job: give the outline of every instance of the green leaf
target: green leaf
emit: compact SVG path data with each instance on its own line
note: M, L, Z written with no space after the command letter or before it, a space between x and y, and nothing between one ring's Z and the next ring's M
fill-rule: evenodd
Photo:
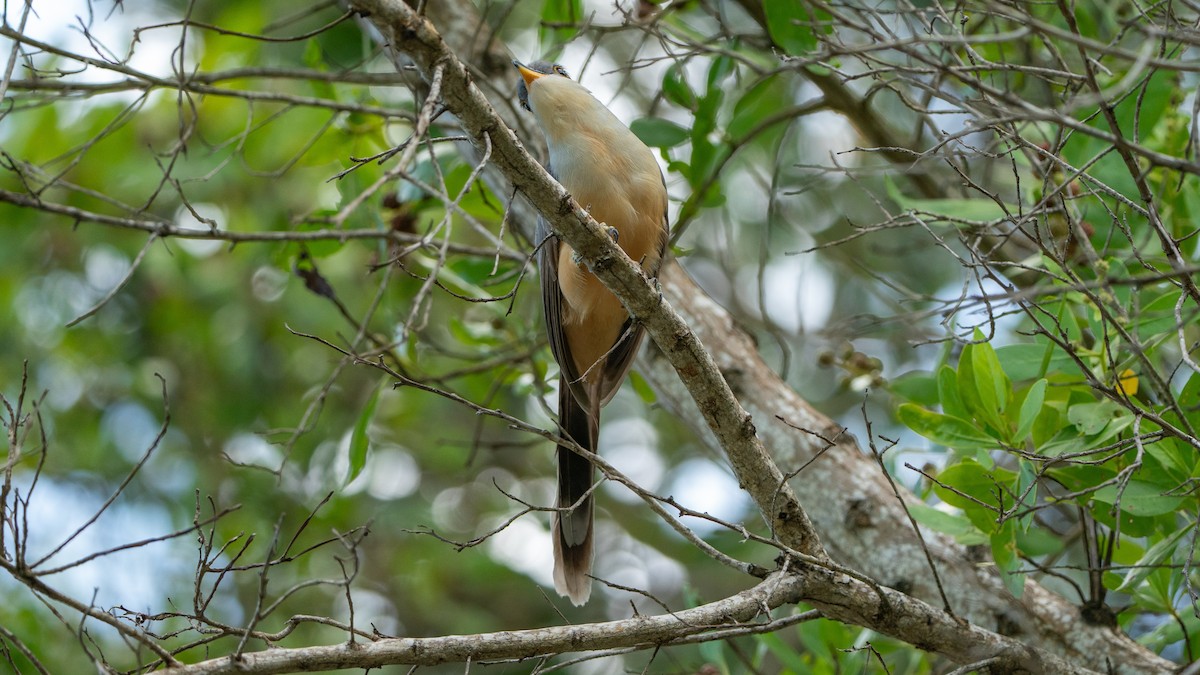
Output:
M1160 120L1167 111L1181 102L1182 94L1179 72L1167 69L1153 71L1143 85L1142 95L1127 98L1119 107L1118 119L1123 129L1131 128L1132 124L1126 124L1121 113L1127 110L1137 117L1138 131L1143 140L1153 135Z
M1090 448L1098 448L1134 423L1133 413L1109 400L1102 401L1067 402L1067 421L1072 425L1057 434L1042 446L1042 454L1050 456L1078 452Z
M693 146L699 145L701 141L707 142L709 135L717 129L717 118L724 96L724 90L718 87L709 90L699 102L694 117L692 134L693 138Z
M770 653L775 656L783 667L796 673L808 672L810 668L796 648L784 642L778 633L766 633L757 638L757 642L767 648Z
M963 349L959 359L957 371L957 391L965 411L963 419L975 420L977 418L982 418L984 422L993 422L988 417L979 394L980 388L975 382L973 353L976 348L976 344L967 344Z
M688 83L682 63L675 63L668 68L663 78L663 93L667 100L685 109L694 110L697 104L697 96Z
M1046 304L1046 312L1055 314L1058 326L1066 335L1071 342L1079 342L1082 338L1082 332L1075 311L1077 306L1074 302L1060 301L1052 301ZM1042 263L1048 270L1061 270L1052 259L1043 256Z
M1017 545L1022 554L1028 556L1039 556L1055 554L1063 550L1065 546L1065 541L1058 533L1042 528L1033 527L1023 531L1017 530Z
M894 394L910 401L926 407L931 407L939 404L938 384L934 374L928 371L911 371L888 381L887 388Z
M924 503L917 502L907 505L910 513L916 522L931 529L954 537L957 542L963 545L975 545L984 543L988 541L988 537L983 533L964 515L949 513Z
M1019 470L1014 484L1012 488L1014 497L1021 500L1019 506L1020 510L1030 510L1024 515L1017 519L1018 531L1025 531L1029 529L1033 519L1032 509L1037 500L1037 476L1030 461L1022 459L1019 462Z
M1011 483L1016 476L1015 472L1005 469L996 469L988 470L973 459L965 459L942 470L937 476L939 481L960 491L984 503L999 507L996 488L998 483ZM957 506L963 503L963 496L954 494L943 494L939 492L939 497L951 504Z
M1176 438L1167 437L1153 442L1147 441L1144 445L1146 452L1164 467L1174 480L1182 482L1190 478L1191 468L1195 462L1192 450Z
M1014 472L999 468L988 469L973 459L965 459L939 472L934 489L939 498L951 505L962 509L971 522L982 531L990 534L996 532L1000 526L996 523L1001 508L1011 507L1011 498L999 491L999 485L1011 485L1017 476ZM1002 494L1006 503L999 503Z
M481 257L464 257L452 261L447 265L457 280L471 286L482 287L494 285L499 282L510 283L506 276L516 264L505 261L497 265L494 260ZM494 274L493 267L497 268Z
M539 40L541 44L548 45L562 44L570 40L576 29L565 27L579 22L585 15L581 0L546 0L542 7L541 22L539 22Z
M718 183L714 183L703 193L703 197L700 203L702 208L709 209L721 206L726 202L726 198Z
M707 137L700 135L698 126L692 133L691 178L694 188L698 188L709 182L708 189L700 201L706 207L710 207L715 204L711 200L723 197L721 190L722 180L710 180L730 152L730 147L726 144L715 145L709 141ZM697 121L702 119L697 115Z
M1116 475L1116 471L1110 467L1104 466L1087 465L1067 466L1063 464L1054 465L1046 471L1049 476L1062 484L1069 492L1077 492L1099 484L1112 478Z
M1047 393L1047 400L1043 404L1041 412L1036 416L1032 431L1032 441L1035 445L1035 450L1041 454L1051 455L1043 448L1056 439L1065 440L1066 436L1061 434L1064 428L1075 431L1063 422L1066 407L1065 403L1049 399L1061 393L1050 389ZM1071 433L1075 438L1079 438L1077 434Z
M1172 182L1178 189L1178 196L1175 202L1179 217L1172 220L1181 224L1195 222L1200 219L1200 180L1190 174L1180 183ZM1195 259L1197 247L1196 237L1183 237L1179 244L1181 250L1188 259Z
M1129 415L1128 411L1111 400L1102 400L1092 403L1078 403L1070 406L1067 412L1067 420L1075 426L1080 433L1090 436L1100 433L1113 420Z
M958 418L933 412L911 403L904 403L897 409L897 416L901 422L917 433L941 445L959 450L994 449L998 444L996 440L968 422Z
M712 63L709 69L707 83L709 91L705 98L711 97L713 93L722 91L716 88L722 81L731 75L734 71L736 64L732 57L725 55L720 55Z
M937 378L938 395L944 414L964 419L970 416L959 394L956 371L948 365L943 365L938 369Z
M996 348L996 355L1005 373L1015 382L1044 377L1048 372L1065 373L1075 376L1080 374L1077 364L1071 357L1047 341L1045 344L1027 343L1008 345Z
M645 404L652 405L658 400L656 394L647 381L636 371L629 371L629 377L630 383L634 390Z
M1019 413L1017 429L1012 438L1013 445L1021 444L1029 437L1036 419L1042 409L1047 385L1047 380L1043 378L1036 382L1029 389L1026 394Z
M912 198L905 195L890 177L885 176L885 187L888 195L897 205L906 210L934 216L959 226L967 226L1007 219L1009 214L1018 212L1017 207L1007 204L998 204L993 200L982 197L975 199L965 199L957 198L935 199Z
M673 122L660 118L649 117L636 120L630 124L630 128L645 144L652 147L667 148L674 147L686 141L690 134L689 130Z
M1195 411L1200 410L1200 372L1192 374L1184 385L1178 397L1179 405L1186 410ZM1189 418L1200 423L1200 417L1195 417L1189 416Z
M677 160L673 161L669 161L667 165L667 169L669 173L675 173L685 178L689 184L694 184L694 174L690 163Z
M1002 369L993 348L986 342L977 342L971 346L969 356L975 385L984 414L998 431L1002 431L1006 425L1004 416L1011 396L1011 384ZM974 335L977 341L983 339L983 334L976 328ZM964 349L964 358L968 354Z
M780 110L781 102L786 100L787 92L786 83L782 77L775 76L764 79L744 93L734 106L733 116L726 130L729 137L737 141L743 140L767 118Z
M833 622L821 621L803 622L798 626L796 632L797 636L804 647L814 660L820 663L837 663L837 657L832 645L838 643L836 634L841 626ZM796 672L804 673L811 669L811 665Z
M1008 520L991 538L992 552L1001 580L1012 595L1017 598L1022 597L1026 575L1017 571L1022 567L1016 543L1016 531L1014 521Z
M714 641L710 641L701 644L699 648L700 653L707 663L715 665L721 675L729 675L730 671L725 656L724 642Z
M1188 636L1194 636L1200 629L1200 619L1191 610L1179 612L1175 615L1177 620L1164 620L1153 630L1148 633L1137 638L1138 642L1157 652L1170 645L1178 643L1185 638L1185 631ZM1158 611L1174 611L1168 602ZM1158 575L1152 575L1152 579Z
M790 55L795 56L803 55L816 47L816 40L810 28L805 25L809 20L809 16L800 0L771 0L761 4L766 18L768 32L773 42Z
M1148 537L1162 531L1164 520L1174 521L1175 514L1171 513L1158 516L1136 516L1123 510L1118 512L1121 534L1133 538ZM1097 522L1110 529L1116 527L1118 520L1111 512L1109 508L1105 508L1097 502L1093 502L1093 515Z
M1154 571L1156 567L1165 560L1174 552L1183 536L1192 530L1191 526L1177 529L1166 538L1154 544L1132 567L1116 591L1126 592L1137 587Z
M1120 510L1134 516L1156 516L1174 512L1184 502L1182 497L1164 494L1170 487L1163 487L1139 480L1130 480L1120 495ZM1118 497L1119 485L1109 485L1096 492L1093 496L1094 500L1104 504L1113 505Z
M374 416L379 396L387 381L386 377L376 386L356 421L352 433L348 452L349 470L344 484L348 484L358 477L364 468L370 443L368 433L368 428Z
M312 40L307 43L304 51L303 60L306 66L315 70L327 71L327 63L324 48L318 41ZM316 97L332 100L339 100L338 91L329 80L314 79L309 80L309 85Z
M1173 331L1178 328L1175 316L1175 309L1182 291L1173 289L1160 296L1143 304L1137 317L1136 328L1137 334L1153 340L1157 336L1168 331Z
M1175 606L1174 597L1176 589L1171 572L1167 569L1159 569L1152 572L1147 579L1148 583L1135 589L1134 595L1143 606L1149 606L1154 611L1171 612ZM1194 612L1190 613L1194 616Z

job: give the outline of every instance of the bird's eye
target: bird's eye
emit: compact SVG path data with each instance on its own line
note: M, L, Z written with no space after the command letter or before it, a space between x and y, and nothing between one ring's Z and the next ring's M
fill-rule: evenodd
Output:
M559 75L569 78L569 76L565 68L560 65L554 65L554 72Z

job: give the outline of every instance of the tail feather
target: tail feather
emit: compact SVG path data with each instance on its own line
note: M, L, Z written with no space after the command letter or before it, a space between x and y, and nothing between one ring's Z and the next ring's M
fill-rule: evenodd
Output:
M594 471L591 462L561 444L557 449L558 469L558 508L563 509L575 506L571 512L557 512L553 518L554 562L554 577L556 590L578 606L584 604L590 596L593 553L593 496L583 496L592 488ZM590 414L573 396L566 383L560 381L559 414L562 433L585 449L595 452L598 438L598 408Z

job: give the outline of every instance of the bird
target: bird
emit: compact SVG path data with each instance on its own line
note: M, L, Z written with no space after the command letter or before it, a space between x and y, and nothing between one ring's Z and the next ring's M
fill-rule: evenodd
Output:
M539 60L528 65L513 61L521 76L517 90L520 104L533 115L544 136L550 156L546 168L649 277L656 278L665 256L669 237L666 182L654 153L615 115L582 84L570 78L562 65ZM536 242L543 242L537 254L545 322L552 354L559 366L558 423L562 435L592 453L598 448L600 409L613 398L631 367L646 330L631 317L618 299L584 266L569 244L559 241L539 217ZM593 555L593 465L567 445L557 445L558 496L552 522L555 590L578 607L590 598Z

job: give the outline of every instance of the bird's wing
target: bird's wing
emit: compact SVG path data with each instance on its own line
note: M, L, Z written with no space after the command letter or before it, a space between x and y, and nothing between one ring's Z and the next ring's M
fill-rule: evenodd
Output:
M596 387L596 395L600 400L600 406L606 405L620 387L632 365L645 334L645 328L631 317L624 322L617 343L607 356ZM656 277L666 255L669 236L669 226L665 205L664 208L657 260L646 271L651 278Z
M542 244L538 256L538 263L545 324L552 353L559 366L565 382L569 383L570 393L583 405L584 409L588 409L589 394L582 385L581 376L574 365L575 361L568 345L562 323L563 298L559 284L559 240L550 230L544 219L539 217L537 223L537 241Z
M559 282L559 239L551 233L545 219L538 217L537 242L544 242L539 253L539 268L545 320L551 349L572 394L585 410L597 409L607 404L616 393L632 365L645 334L644 328L631 317L623 323L617 341L607 355L600 369L599 377L589 378L590 382L582 381L582 373L578 372L562 324L563 298ZM663 185L663 207L657 257L646 270L649 276L656 277L666 255L669 235L665 179L660 175Z

